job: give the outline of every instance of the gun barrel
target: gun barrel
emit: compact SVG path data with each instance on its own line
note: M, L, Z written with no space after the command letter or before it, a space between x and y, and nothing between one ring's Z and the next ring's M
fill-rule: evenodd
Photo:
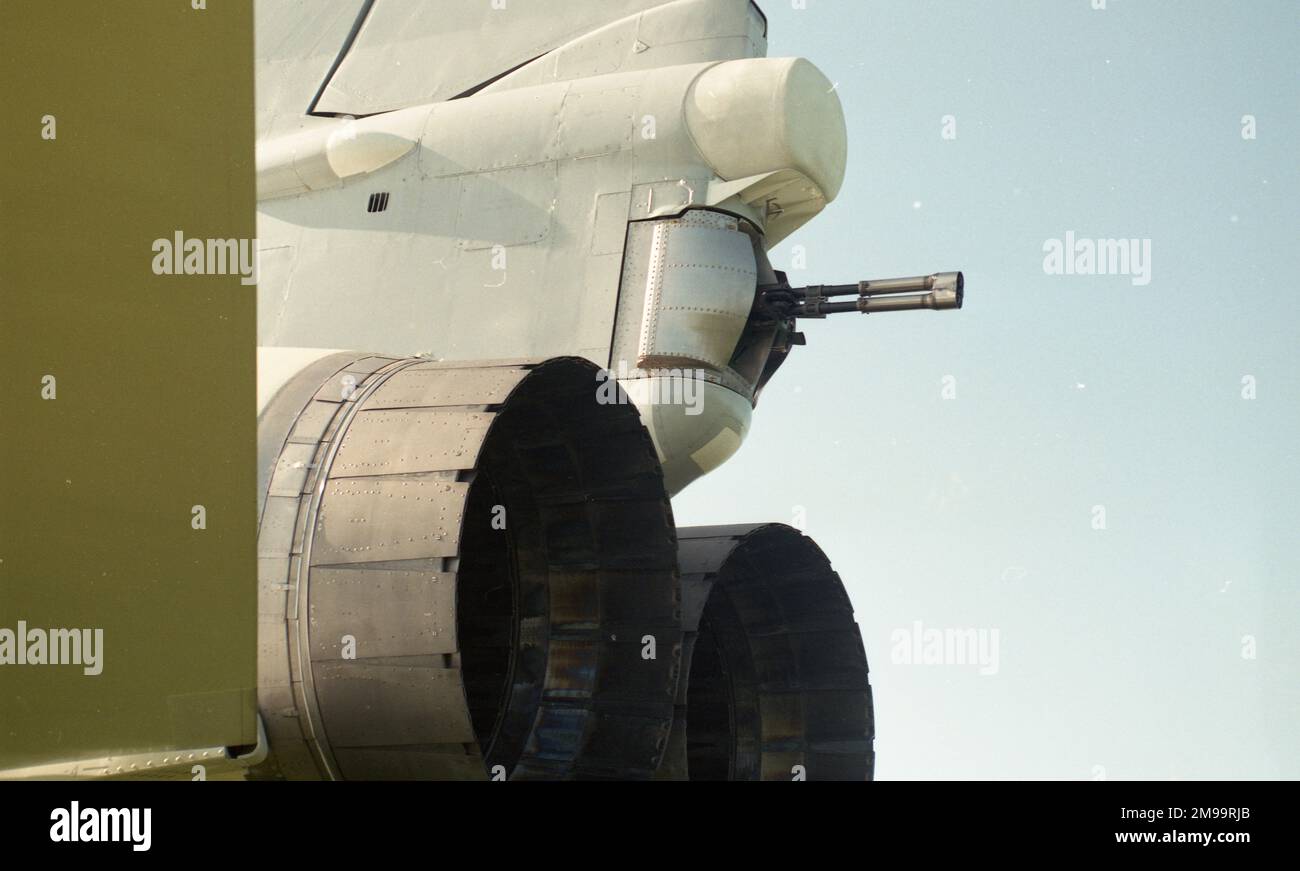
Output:
M964 298L964 275L960 272L948 272L924 276L866 281L853 285L816 286L793 289L797 299L796 316L807 317L822 317L828 314L855 311L863 313L925 309L938 310L962 308ZM857 299L851 301L829 302L830 297L856 295Z
M962 272L948 272L924 276L872 280L860 282L860 296L878 296L900 294L951 291L958 298L958 304L950 307L960 307L960 300L964 287L964 278Z
M964 281L960 271L922 276L859 281L855 284L829 285L817 285L793 289L796 294L802 297L825 298L844 296L877 296L926 292L956 284L959 290Z

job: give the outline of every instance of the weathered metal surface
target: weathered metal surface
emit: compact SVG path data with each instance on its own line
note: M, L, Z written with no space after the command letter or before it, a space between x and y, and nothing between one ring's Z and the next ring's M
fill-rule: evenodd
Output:
M367 409L356 416L349 426L347 435L331 467L331 477L336 479L350 476L407 474L472 468L474 459L493 418L492 414L434 409L404 410L374 410L367 402Z
M681 217L655 221L644 293L644 309L636 364L642 368L700 366L723 370L734 352L753 305L757 268L750 237L739 229L739 220L729 215L710 211L692 211Z
M320 709L332 745L336 747L419 746L430 744L464 744L474 742L475 738L464 702L464 690L459 669L375 663L360 659L355 661L327 661L313 664Z
M361 478L347 477L327 480L322 505L316 521L316 538L312 551L312 563L319 565L372 562L454 556L457 552L459 528L468 485L435 480L369 477Z
M363 655L368 658L452 654L458 651L455 619L455 573L446 572L408 571L369 568L366 569L318 567L312 569L310 606L312 659L318 661L342 659L351 638L353 655Z
M683 595L683 681L679 685L670 749L659 776L668 779L703 778L789 780L801 776L811 780L860 780L872 777L874 724L866 658L850 602L839 578L816 544L796 530L778 523L678 529Z
M368 404L370 409L389 409L419 407L460 406L479 404L501 404L520 381L515 368L431 368L439 364L420 364L404 369L385 382L375 393Z
M356 356L321 374L316 389L285 394L302 412L295 418L272 401L265 414L283 430L263 513L259 589L261 706L273 752L258 776L389 779L642 778L651 776L666 746L680 664L680 614L671 515L651 442L632 407L596 403L592 364L570 359L539 363L501 362L480 368Z

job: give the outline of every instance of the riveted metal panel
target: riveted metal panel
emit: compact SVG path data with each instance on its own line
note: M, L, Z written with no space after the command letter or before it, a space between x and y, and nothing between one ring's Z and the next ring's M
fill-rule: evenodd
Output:
M358 391L371 376L367 373L349 371L345 369L337 372L322 384L319 390L314 394L313 400L323 402L342 403L354 400Z
M435 410L368 410L368 404L351 422L330 470L331 479L352 476L390 475L472 468L493 417L491 413Z
M289 641L282 613L278 619L268 616L260 616L257 628L257 636L259 659L259 685L287 685L290 679L287 652Z
M297 497L267 496L258 541L258 557L283 557L288 555L291 546L299 504Z
M308 473L308 467L312 460L315 446L310 444L286 444L278 458L272 475L268 492L272 496L288 496L295 497L302 493Z
M459 670L391 665L377 665L357 660L314 663L313 670L316 693L330 742L336 747L366 747L475 742L475 736L465 707L463 687Z
M655 222L645 289L645 307L638 352L638 366L645 368L683 363L721 369L727 365L735 349L753 305L756 292L757 266L750 238L737 228L737 219L720 213L697 210L679 218Z
M596 415L580 406L594 397L584 389L595 368L573 359L532 363L506 361L481 367L403 360L347 385L347 398L327 396L344 373L331 373L295 423L298 432L320 434L282 447L274 490L268 514L263 590L267 623L263 628L263 705L277 708L275 757L260 776L469 779L488 777L469 710L472 698L486 699L482 672L467 697L456 617L456 572L462 570L460 530L475 468L497 406L507 405L527 375L536 373L543 392L523 397L506 445L493 449L492 485L528 488L538 512L533 532L546 546L518 568L520 588L532 595L510 629L520 652L518 680L527 681L534 700L516 717L514 746L495 750L515 777L649 777L666 741L681 652L668 511L650 441L631 411L612 407ZM525 457L516 448L544 427L522 425L540 400L583 423L544 434ZM645 634L656 636L658 656L647 665L641 654ZM355 659L342 659L344 634L356 638ZM603 454L597 448L605 440L619 441L625 450ZM481 659L491 631L469 649ZM628 537L648 524L649 543ZM548 625L547 606L554 606L557 625ZM573 455L591 455L576 467Z
M578 37L661 4L669 0L601 0L597 3L509 3L509 14L502 13L507 3L378 3L370 11L365 24L322 89L316 111L355 115L372 114L425 103L447 101L471 88L559 48ZM613 54L621 61L625 50ZM481 140L481 132L470 141Z
M596 197L596 206L594 210L591 253L595 255L614 254L622 253L627 232L628 216L630 204L630 192L623 191L612 193L601 194Z
M282 626L285 615L285 604L288 584L282 583L259 581L258 612L259 620L280 623Z
M329 423L339 409L339 403L313 400L298 418L291 432L290 441L315 444L321 439Z
M307 474L303 484L303 493L311 493L315 491L323 470L323 465L327 452L326 445L317 445L313 456L307 467Z
M459 544L459 534L468 484L435 480L357 477L328 480L317 521L311 557L311 565L323 565L456 556Z
M264 508L270 477L275 467L277 457L286 441L294 441L292 433L302 416L304 407L312 404L311 396L319 390L321 383L353 359L355 354L335 353L312 361L276 389L259 413L258 424L258 478L259 512ZM280 370L280 361L271 360L270 365L273 370ZM336 403L322 403L325 407L335 410L340 406ZM259 368L262 363L259 353Z
M258 561L258 580L260 585L264 586L279 585L282 590L288 581L288 575L289 561L287 557L260 557ZM283 607L280 612L283 614Z
M550 203L557 197L557 170L554 162L461 176L456 232L458 247L464 250L496 249L535 244L546 238L551 231L552 211L544 205Z
M503 358L462 360L455 359L422 361L407 367L402 371L419 371L429 369L440 369L469 370L505 368L517 370L521 370L521 376L531 370L554 358L544 357Z
M309 595L311 655L314 660L337 660L342 658L342 636L349 635L355 639L357 659L435 654L451 654L457 651L454 574L358 568L345 569L316 567L311 570Z
M575 83L564 95L555 135L542 159L561 160L590 157L616 152L632 146L634 136L640 129L635 116L639 101L639 88L635 85L599 88Z
M503 403L528 370L513 368L454 369L413 366L398 372L378 387L365 404L366 409L383 409L490 404Z
M346 371L358 374L368 374L373 373L384 367L397 361L397 358L377 356L371 356L360 359L348 364Z

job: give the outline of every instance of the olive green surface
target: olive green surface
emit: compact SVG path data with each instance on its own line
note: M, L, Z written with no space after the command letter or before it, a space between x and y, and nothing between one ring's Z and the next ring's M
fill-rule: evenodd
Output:
M65 0L4 0L0 7L0 87L3 91L4 147L0 173L0 359L0 628L103 628L103 672L89 677L77 665L0 665L0 769L124 752L254 743L256 732L255 290L236 275L154 275L153 240L173 236L253 239L255 232L251 3L210 2L196 11L188 0L112 3ZM194 505L206 508L206 530L191 528ZM42 399L42 378L56 377L56 399ZM57 139L42 139L45 115L55 115Z

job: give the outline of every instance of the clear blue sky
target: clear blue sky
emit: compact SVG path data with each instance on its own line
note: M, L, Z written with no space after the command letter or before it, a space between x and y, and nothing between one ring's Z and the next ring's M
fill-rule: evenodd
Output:
M793 519L798 510L849 586L873 669L880 778L1300 778L1300 461L1300 204L1300 3L1283 0L1110 0L1101 12L1088 0L806 0L766 0L771 56L806 56L837 83L849 129L849 173L837 202L773 252L776 267L787 268L793 245L805 246L808 265L791 282L819 283L965 269L968 301L964 311L848 316L819 323L762 396L747 443L730 463L691 487L674 503L679 524ZM1150 239L1152 282L1136 287L1127 276L1045 275L1043 245L1073 230L1078 238ZM982 677L973 666L892 663L890 634L919 620L925 627L998 629L999 671ZM1256 117L1257 139L1242 139L1242 115ZM956 140L941 138L944 115L956 116ZM956 399L941 396L944 376L955 378ZM1254 378L1256 399L1243 399L1243 376ZM1255 658L1243 658L1243 636L1254 638ZM1106 529L1093 529L1097 505L1104 506Z

